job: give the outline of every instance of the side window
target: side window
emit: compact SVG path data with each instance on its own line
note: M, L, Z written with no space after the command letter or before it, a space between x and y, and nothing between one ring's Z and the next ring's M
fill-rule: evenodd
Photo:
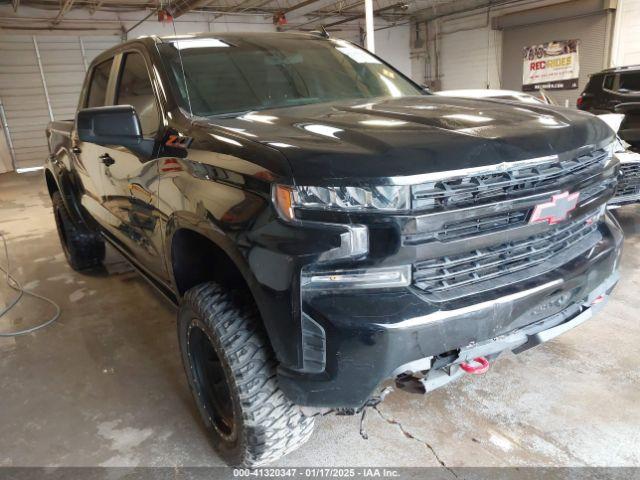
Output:
M160 117L149 76L146 67L144 59L141 54L135 53L127 53L124 59L124 64L120 78L115 103L119 105L130 105L134 107L140 119L143 135L146 137L152 137L156 134L160 121Z
M615 75L606 75L604 79L603 86L604 89L609 90L614 90L614 83Z
M620 80L619 91L622 93L636 93L640 92L640 72L629 72L620 74Z
M113 62L113 58L99 64L93 69L87 100L85 103L85 107L99 107L105 105L105 99L109 78L109 76Z

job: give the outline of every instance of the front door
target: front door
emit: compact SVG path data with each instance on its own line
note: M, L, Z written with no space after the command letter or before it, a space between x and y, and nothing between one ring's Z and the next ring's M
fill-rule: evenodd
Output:
M106 147L97 147L97 155L102 171L102 200L106 216L105 226L112 239L134 260L142 267L159 280L166 282L167 276L162 257L162 242L158 206L158 161L152 154L136 153L124 147ZM140 120L143 135L147 140L158 137L160 125L160 113L144 57L139 52L127 52L122 55L122 62L115 88L114 105L132 105Z
M101 200L102 190L103 164L99 162L98 157L102 148L95 144L80 141L74 131L72 151L76 171L82 186L82 205L100 224L104 223L106 214ZM96 65L91 72L91 77L86 87L86 92L80 108L105 107L109 89L109 82L115 58L111 58Z

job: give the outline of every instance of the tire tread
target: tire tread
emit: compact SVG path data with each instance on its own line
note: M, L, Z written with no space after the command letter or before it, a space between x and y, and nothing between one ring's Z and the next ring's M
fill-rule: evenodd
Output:
M80 225L73 221L67 210L60 192L57 191L52 194L52 201L56 223L65 254L70 265L75 271L91 270L102 266L105 256L105 246L104 241L97 232L90 230L83 225Z
M313 432L314 418L304 416L299 407L290 402L278 387L275 358L258 318L258 312L251 302L239 306L225 289L212 281L195 287L186 293L183 300L214 333L214 340L231 372L230 387L240 399L244 437L242 441L244 449L239 464L247 467L263 465L291 452L307 441Z

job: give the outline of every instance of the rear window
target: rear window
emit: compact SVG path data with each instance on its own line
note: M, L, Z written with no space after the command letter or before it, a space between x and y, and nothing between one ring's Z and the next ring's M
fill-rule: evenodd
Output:
M93 69L88 96L85 107L99 107L105 105L105 99L112 63L113 65L113 58L99 64Z
M618 91L622 93L640 93L640 72L634 72L632 73L624 73L620 74L620 82L619 86Z

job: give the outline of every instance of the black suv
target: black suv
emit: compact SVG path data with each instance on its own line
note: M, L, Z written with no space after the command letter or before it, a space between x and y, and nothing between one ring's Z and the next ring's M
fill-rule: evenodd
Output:
M587 84L584 90L577 101L577 108L596 114L611 113L615 112L616 106L622 103L640 102L640 65L607 69L591 75Z
M53 122L47 130L51 154L45 172L63 249L73 269L99 268L108 242L120 251L155 287L178 306L178 335L185 371L196 402L218 450L230 464L263 464L294 449L311 435L315 415L330 410L353 413L377 400L380 382L390 378L407 390L427 392L467 372L480 373L503 351L523 351L581 324L601 308L616 282L623 233L604 207L615 189L619 166L612 154L615 133L597 117L573 110L501 101L438 97L428 94L388 64L349 42L311 34L259 34L251 33L138 39L99 54L89 69L75 121Z

